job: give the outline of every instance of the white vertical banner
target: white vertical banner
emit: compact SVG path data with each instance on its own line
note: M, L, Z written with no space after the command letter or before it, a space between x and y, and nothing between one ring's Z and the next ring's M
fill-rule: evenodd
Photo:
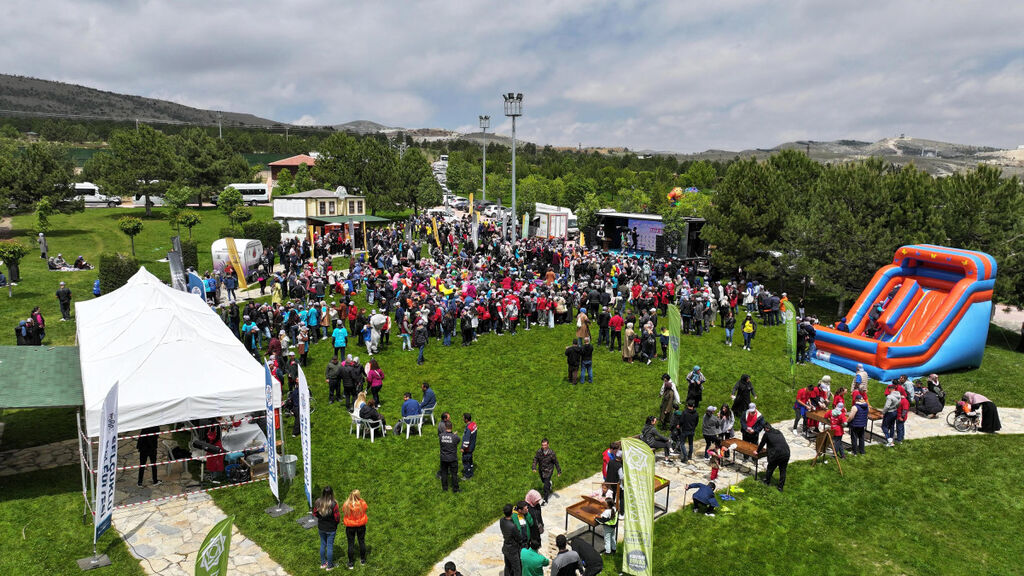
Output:
M279 501L278 480L278 467L275 441L276 437L275 426L274 397L274 390L275 380L271 374L269 363L265 362L265 387L266 409L266 448L269 470L268 479L271 491Z
M303 460L303 467L304 483L308 505L312 509L311 457L310 421L309 417L310 411L310 395L306 378L303 369L299 366L298 371L299 395L299 412L302 456Z
M103 403L101 414L101 424L99 432L99 451L97 465L97 473L94 510L94 545L102 534L110 527L115 497L115 485L117 470L118 430L118 383L114 382Z

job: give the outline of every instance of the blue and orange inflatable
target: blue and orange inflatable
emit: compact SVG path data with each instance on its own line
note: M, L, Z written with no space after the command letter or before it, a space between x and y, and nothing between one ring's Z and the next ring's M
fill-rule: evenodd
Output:
M842 371L853 371L860 363L873 379L890 380L904 374L915 377L962 368L981 366L993 306L991 300L997 269L995 260L986 253L923 244L900 247L895 253L893 263L878 270L846 316L849 332L823 327L818 327L813 361L817 364Z

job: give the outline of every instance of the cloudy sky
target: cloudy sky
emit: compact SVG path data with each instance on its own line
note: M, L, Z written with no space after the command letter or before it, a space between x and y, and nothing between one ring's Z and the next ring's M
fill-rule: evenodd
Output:
M830 2L731 0L727 2L532 0L500 3L482 0L414 1L305 0L280 2L67 0L6 0L0 6L0 71L170 100L197 107L247 112L284 122L334 124L362 118L393 126L475 130L477 115L489 114L498 132L509 133L500 95L511 90L524 93L524 115L516 125L520 137L540 143L683 151L771 147L788 140L878 139L899 134L962 143L1016 148L1024 138L1024 2L981 4L960 1Z

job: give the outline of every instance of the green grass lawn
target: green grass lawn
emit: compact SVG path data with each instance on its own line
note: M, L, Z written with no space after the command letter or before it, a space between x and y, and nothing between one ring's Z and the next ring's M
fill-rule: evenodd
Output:
M418 392L420 381L430 381L439 396L439 411L450 411L461 432L461 412L470 411L480 426L477 455L478 474L459 495L443 494L434 475L438 465L437 442L433 429L421 438L388 438L373 445L348 434L349 416L339 405L327 405L323 369L331 351L326 342L313 347L307 372L318 410L313 414L313 474L315 489L329 483L339 495L359 488L370 505L369 543L377 548L366 570L367 574L424 573L450 550L498 518L502 504L521 499L527 490L540 484L529 463L542 437L548 437L565 470L555 487L570 484L593 473L600 466L600 453L610 440L640 432L644 417L657 412L660 375L666 368L659 360L648 366L622 364L619 355L599 349L595 354L595 384L572 388L566 382L563 351L574 331L569 325L550 330L543 328L513 336L486 335L470 348L445 348L432 341L427 349L427 365L416 367L414 352L401 352L398 339L378 358L387 375L382 398L389 423L397 419L402 391ZM742 373L750 373L760 396L757 404L771 420L791 419L794 391L781 328L765 328L758 333L753 352L722 346L723 331L717 330L701 338L683 337L682 369L700 363L708 377L705 402L728 403L731 387ZM261 511L272 502L265 484L214 493L215 500L229 513L238 514L238 526L294 574L317 573L316 534L296 529L292 523L272 520ZM1023 367L1022 356L999 346L998 339L991 342L983 368L944 378L951 395L971 386L982 390L1002 406L1024 405L1024 397L1012 376ZM817 366L797 366L796 386L817 380L825 371ZM299 510L304 509L302 485L296 485L286 499ZM298 442L288 437L288 453L300 454ZM873 398L881 398L880 384L872 390ZM439 529L422 529L422 519ZM833 374L833 378L844 383L849 377Z
M737 495L737 502L723 502L734 514L710 518L683 510L654 522L654 574L727 574L741 576L856 574L861 575L1020 574L1024 545L1018 531L1024 523L1024 503L1017 495L1024 478L1024 444L1019 436L966 435L913 440L894 450L872 446L864 456L844 462L845 477L838 474L834 464L812 467L809 461L791 464L784 494L748 479L739 485L746 491ZM621 566L621 545L613 565Z
M3 551L0 555L0 574L25 574L76 575L82 573L75 561L92 555L92 518L84 525L82 521L83 504L80 489L80 473L78 465L0 478L0 540L3 544ZM125 544L115 530L108 530L98 542L97 550L108 555L113 564L98 573L124 575L145 574L136 559L130 556Z
M54 215L49 219L53 230L47 234L50 257L61 253L69 263L81 254L96 267L101 253L114 251L131 254L130 240L118 229L118 220L125 215L143 217L144 229L135 239L136 256L140 264L165 281L170 282L169 265L161 261L172 248L170 238L178 233L169 225L163 207L155 207L152 218L144 218L144 210L140 208L87 209L83 213ZM73 302L93 298L92 287L99 270L75 272L56 272L47 270L46 261L41 259L32 229L34 217L30 214L13 217L13 236L31 249L20 265L22 281L13 289L13 298L7 298L6 288L0 290L0 345L13 345L15 341L13 330L19 321L27 318L33 307L39 305L46 321L46 337L44 344L68 345L74 342L74 323L60 322L60 309L54 294L60 281L65 281L73 294ZM198 245L199 270L209 270L213 264L208 246L219 237L220 229L229 225L227 217L214 207L196 209L204 221L191 232ZM271 207L252 207L254 218L270 218ZM184 239L188 239L188 231L183 229L181 233Z
M595 383L574 388L566 383L563 350L573 335L573 326L560 326L553 330L539 328L513 336L486 335L470 348L444 348L432 339L427 349L427 365L415 366L415 352L401 352L398 335L378 358L386 374L383 413L392 424L398 415L402 391L413 391L418 399L420 382L427 380L436 388L440 411L450 411L460 433L462 412L471 412L480 426L477 455L478 475L457 495L442 493L434 474L438 466L437 434L425 428L423 438L388 438L371 445L348 434L350 419L342 406L327 404L323 370L332 350L326 341L314 346L306 372L314 395L313 434L313 476L316 490L329 483L340 497L358 487L370 504L368 538L371 551L367 574L423 574L448 552L498 518L502 504L521 499L527 490L540 484L529 463L542 437L548 437L564 468L556 488L593 474L600 467L600 453L610 440L640 432L645 416L657 412L662 361L648 366L623 364L618 353L595 351ZM817 366L798 366L793 380L785 350L783 328L761 328L750 352L724 346L719 328L701 338L683 337L681 375L698 362L709 378L704 403L729 403L729 390L742 373L751 373L761 410L773 421L791 418L795 389L817 379L826 372ZM265 483L212 493L228 514L237 514L237 526L293 574L319 574L316 531L303 531L293 520L305 509L300 477L286 499L298 512L280 519L271 519L262 512L273 501ZM39 303L48 319L48 344L70 345L74 340L73 323L61 323L53 292L61 279L68 281L77 298L90 297L94 273L49 273L36 252L22 263L24 281L0 310L0 319L10 327ZM992 326L983 367L942 377L951 398L968 389L977 389L1002 406L1024 406L1024 395L1015 378L1024 368L1024 356L1011 351L1018 338ZM53 217L55 228L67 230L50 235L51 252L95 260L100 252L113 249L128 250L128 239L116 229L118 217L141 210L116 209ZM40 436L50 441L73 436L73 416L67 416L70 427L50 423L62 416L55 411L22 411L3 414L11 441L24 447ZM167 252L173 232L164 220L146 220L146 230L135 240L139 257L159 278L169 278L167 264L154 262ZM67 507L57 507L51 521L59 527L79 522L78 472L46 489L69 499ZM193 231L199 243L200 269L210 265L208 246L226 222L216 209L203 210L204 223ZM23 506L1 491L0 518L18 518ZM37 483L37 476L21 475L3 480L7 486ZM27 240L30 217L15 218L15 233ZM31 552L9 560L23 572L31 566ZM63 548L70 559L80 552L61 545L38 553L55 554ZM287 453L300 454L298 441L288 437ZM0 332L0 344L14 344L10 329ZM833 519L823 515L808 521L823 528ZM872 399L881 399L880 386L871 389ZM832 374L837 383L848 383L849 377ZM366 361L364 350L349 350ZM268 217L268 209L260 208L257 217ZM8 546L19 541L5 535ZM343 542L338 543L337 555L343 554ZM45 419L32 422L33 412ZM792 493L800 489L795 476ZM34 423L47 430L31 430Z

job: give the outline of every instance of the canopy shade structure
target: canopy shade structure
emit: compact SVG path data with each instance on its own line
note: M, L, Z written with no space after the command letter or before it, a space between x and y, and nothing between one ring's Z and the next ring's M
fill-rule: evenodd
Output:
M357 223L363 222L370 223L377 223L388 222L389 220L385 218L371 215L361 214L359 215L343 216L310 216L309 219L314 221L338 224L346 224L350 221Z
M143 267L122 287L101 297L76 304L77 336L81 360L81 372L88 436L98 436L100 412L104 398L115 381L119 383L118 433L175 422L265 410L265 368L250 355L213 310L198 296L166 286ZM274 385L274 406L280 406L280 388Z
M73 346L46 347L38 346L0 346L0 408L27 408L80 406L82 402L82 384L78 348Z

